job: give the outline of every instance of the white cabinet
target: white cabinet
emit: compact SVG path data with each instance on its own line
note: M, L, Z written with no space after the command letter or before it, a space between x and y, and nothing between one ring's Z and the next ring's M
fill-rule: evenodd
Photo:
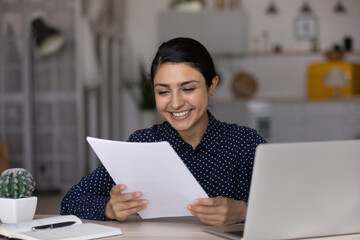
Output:
M298 141L315 141L332 140L353 139L360 138L360 101L322 101L320 102L281 103L272 104L271 131L271 139L273 142Z
M218 102L214 104L214 115L221 120L251 127L255 129L270 142L289 142L312 141L323 141L353 139L360 139L360 99L352 100L324 101L250 101Z

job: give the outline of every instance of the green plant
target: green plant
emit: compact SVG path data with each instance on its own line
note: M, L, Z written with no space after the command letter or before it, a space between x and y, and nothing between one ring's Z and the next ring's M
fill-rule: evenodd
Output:
M144 64L140 64L140 74L141 76L140 87L142 94L142 98L140 101L140 108L144 110L148 110L155 109L156 104L155 103L155 98L154 93L153 86L151 82L147 73L146 72Z
M30 172L22 168L11 168L3 171L0 177L0 197L7 198L13 198L15 199L20 198L27 197L31 196L35 188L35 183L33 178Z
M153 85L150 79L150 77L147 73L145 69L145 65L141 62L139 66L139 80L133 82L129 81L125 81L124 84L125 88L128 90L130 95L138 105L139 109L144 110L152 110L156 108L155 97L153 87Z

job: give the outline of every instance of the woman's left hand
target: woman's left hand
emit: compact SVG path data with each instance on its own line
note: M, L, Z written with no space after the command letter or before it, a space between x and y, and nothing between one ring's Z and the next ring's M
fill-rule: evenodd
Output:
M205 198L195 199L193 204L189 204L187 208L191 213L197 217L203 222L210 225L220 226L234 224L245 220L246 217L247 205L244 201L231 199L224 197L217 197L213 198Z

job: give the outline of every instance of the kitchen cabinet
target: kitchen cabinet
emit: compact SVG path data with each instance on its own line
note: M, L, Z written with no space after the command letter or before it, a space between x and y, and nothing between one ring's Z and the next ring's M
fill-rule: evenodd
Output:
M271 120L272 124L271 131L271 139L276 142L295 141L317 141L332 140L355 139L360 139L360 108L359 101L314 101L312 102L288 103L277 103L272 105L273 107Z
M360 98L354 98L352 99L345 99L321 101L289 100L265 100L218 102L214 103L213 112L216 117L221 120L251 127L255 129L270 142L291 142L314 141L324 141L354 139L360 139Z
M246 48L246 23L247 19L246 15L242 9L237 9L235 10L225 10L221 11L213 10L206 10L198 12L185 12L167 11L160 13L158 21L159 35L159 41L162 42L177 37L188 37L193 38L199 41L213 54L218 54L222 53L235 54L244 52Z

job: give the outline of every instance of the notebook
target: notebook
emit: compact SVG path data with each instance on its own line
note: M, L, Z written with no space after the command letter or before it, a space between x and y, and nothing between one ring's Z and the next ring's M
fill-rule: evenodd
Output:
M241 233L243 225L236 225L225 227L207 227L205 231L232 239L243 239L247 240L256 239L289 239L338 235L356 233L360 233L360 140L339 141L265 144L259 145L256 150L255 159L249 198L247 217L244 229L244 234Z
M0 238L4 237L10 239L39 240L53 240L66 239L77 240L94 239L103 238L111 236L122 235L121 229L93 223L84 223L77 217L73 215L62 215L64 216L59 216L44 218L23 222L12 224L0 224Z

